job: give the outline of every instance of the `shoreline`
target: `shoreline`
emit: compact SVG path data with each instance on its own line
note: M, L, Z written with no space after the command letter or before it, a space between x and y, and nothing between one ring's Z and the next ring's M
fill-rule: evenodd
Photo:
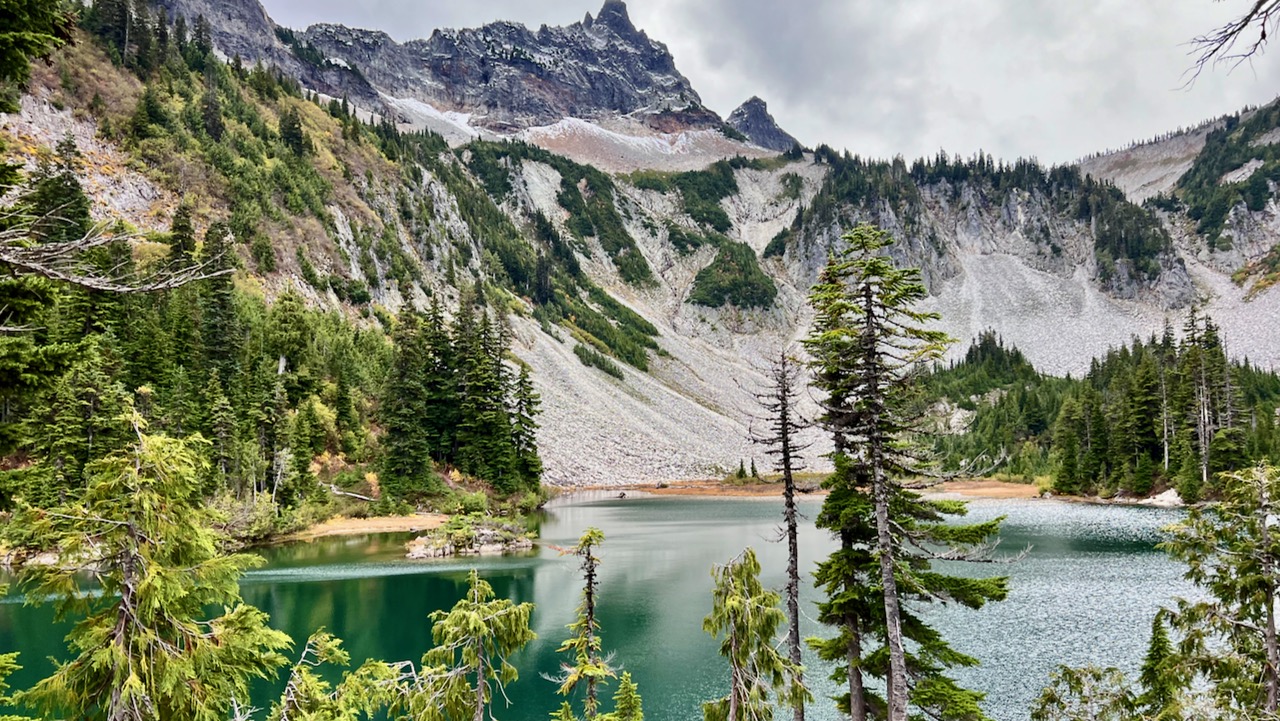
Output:
M336 516L297 532L271 539L267 545L314 541L323 538L354 535L391 533L414 533L433 530L447 522L448 516L443 514L425 514L360 518Z
M577 495L593 495L602 499L617 498L663 496L698 498L780 498L784 491L781 482L767 482L736 484L713 479L675 481L659 484L638 484L557 489L562 499L571 501ZM987 479L970 479L945 482L919 491L927 497L963 500L1040 500L1107 505L1126 505L1161 508L1182 507L1182 503L1159 496L1137 499L1125 499L1045 494L1035 485ZM328 537L389 533L419 533L436 529L448 521L449 515L424 513L400 516L357 518L337 516L298 532L272 539L267 545L313 541ZM822 497L827 493L810 482L800 484L799 497Z
M651 496L718 497L774 497L783 495L782 482L768 482L736 484L710 479L677 481L659 485L634 485L574 489L570 494L581 492L629 494L633 492ZM1041 499L1041 491L1034 485L992 480L959 480L950 481L922 490L924 495L935 497L981 498L990 499ZM797 490L800 496L824 496L827 492L811 484L801 484Z

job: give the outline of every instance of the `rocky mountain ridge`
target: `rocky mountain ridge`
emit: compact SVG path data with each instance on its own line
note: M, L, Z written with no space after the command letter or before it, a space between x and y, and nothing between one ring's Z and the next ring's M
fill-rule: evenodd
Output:
M962 342L991 327L1047 372L1078 373L1107 348L1154 332L1198 298L1221 324L1229 349L1265 366L1280 361L1280 340L1257 330L1280 322L1280 291L1262 289L1247 303L1248 288L1233 285L1228 274L1261 258L1276 238L1274 187L1260 210L1232 204L1223 223L1228 243L1208 244L1185 208L1139 207L1106 184L1092 184L1084 177L1110 169L1135 201L1171 192L1199 161L1210 136L1179 150L1149 150L1150 160L1098 158L1093 171L998 163L990 158L921 162L867 161L820 146L816 152L779 156L729 140L714 128L653 129L653 118L686 123L665 110L629 118L612 111L593 122L567 117L525 130L527 141L556 153L524 151L519 143L487 143L460 104L452 117L420 100L459 130L449 145L433 136L393 145L330 143L330 151L375 154L333 163L334 178L354 166L349 183L328 197L324 223L309 218L293 233L300 245L277 252L282 266L253 279L272 289L293 288L314 303L347 308L334 285L308 280L304 258L316 273L366 285L373 306L393 311L438 297L455 304L463 284L480 281L501 288L515 336L514 353L532 366L545 413L540 434L549 481L563 486L649 481L720 474L761 453L746 440L755 406L751 394L769 357L808 333L807 289L844 228L861 220L877 222L897 235L896 257L923 269L944 328ZM505 23L392 48L386 35L324 26L291 36L277 31L265 15L245 12L217 32L230 34L222 51L268 61L281 51L300 64L292 43L341 45L349 55L375 59L438 43L478 47L504 37L508 48L540 35ZM734 282L768 280L771 300L757 306L699 304L698 289L719 269ZM616 12L555 31L617 44L637 42ZM371 64L323 51L325 63L299 66L298 79L311 91L316 71L357 83ZM581 275L547 298L535 284L538 257L556 256L566 277L578 267ZM333 120L322 108L298 99L309 132L333 132ZM728 142L674 164L676 138L708 143ZM45 103L23 113L31 126L70 122ZM232 11L247 1L164 0L172 6ZM610 337L628 325L654 327L640 348ZM609 166L604 159L625 147L634 157L629 166ZM588 351L604 355L616 372L585 364ZM517 73L526 61L511 50L507 73ZM1252 157L1217 173L1215 181L1259 159ZM46 84L56 94L59 82L51 71ZM568 306L555 315L549 309L557 299ZM718 156L743 156L708 166ZM118 203L104 191L100 203Z
M430 38L398 44L385 34L330 25L314 25L298 35L329 58L355 66L382 93L399 98L411 98L430 103L440 110L470 113L475 126L504 133L552 123L566 117L589 119L635 114L650 118L655 127L682 120L685 126L716 125L720 119L705 109L689 81L678 71L668 48L634 27L621 0L608 0L598 14L566 27L540 27L536 32L516 23L496 22L477 29L436 30Z

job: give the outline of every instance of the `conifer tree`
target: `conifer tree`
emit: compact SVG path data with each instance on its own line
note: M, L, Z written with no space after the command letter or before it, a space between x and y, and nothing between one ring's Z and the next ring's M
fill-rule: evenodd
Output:
M1131 721L1134 717L1134 696L1119 669L1088 666L1081 668L1061 667L1051 677L1050 682L1032 706L1031 721Z
M769 387L755 394L757 400L765 414L766 431L752 432L752 442L766 446L767 454L775 457L774 470L781 473L784 486L784 531L788 546L787 583L785 593L789 623L787 636L788 658L795 667L802 667L799 608L799 569L798 518L794 472L801 468L799 454L809 446L796 438L805 426L797 408L798 394L801 384L798 364L783 349L772 363L769 372ZM802 701L794 707L794 721L804 721L804 705ZM798 683L803 683L803 673L798 671L796 678ZM752 459L752 477L759 477Z
M176 210L171 223L170 238L171 254L177 261L188 262L194 257L196 243L194 226L192 220L192 210L189 204L183 202Z
M560 653L572 652L573 663L562 663L562 674L557 680L560 684L557 692L568 697L581 685L585 687L583 706L583 720L595 721L599 713L598 686L610 678L616 677L616 672L601 651L601 641L596 613L597 571L600 559L593 554L604 540L604 534L597 528L587 528L574 548L562 552L580 557L584 583L582 601L577 609L578 617L568 627L574 634L564 641L556 651ZM563 718L566 708L569 715L564 721L574 718L566 702L559 715Z
M641 697L638 692L638 687L633 681L630 672L623 672L619 680L619 687L613 697L615 707L614 711L603 716L604 721L644 721L644 717Z
M221 103L216 86L210 84L202 96L200 105L202 126L205 132L215 143L221 141L225 132L225 125Z
M516 456L510 418L507 411L506 395L508 388L504 358L506 346L500 329L482 313L473 339L462 346L460 355L462 392L458 434L457 463L462 470L489 482L502 492L511 493L518 489L518 479L515 474ZM465 331L454 336L466 337Z
M422 327L426 356L423 362L425 403L432 410L423 420L421 432L428 441L431 457L440 462L453 459L455 453L461 401L459 390L459 371L458 354L446 323L438 298L432 301ZM464 307L459 312L459 320L469 310Z
M311 143L302 127L300 115L296 107L290 107L281 117L279 130L282 143L297 156L303 156L311 151Z
M235 700L247 699L251 679L271 677L286 660L278 652L290 643L286 635L268 628L265 614L241 602L237 583L243 571L261 562L255 555L222 555L219 536L210 529L199 480L203 462L190 441L146 434L144 422L135 413L129 420L136 438L127 449L95 462L89 467L90 487L79 502L48 512L27 508L19 514L25 542L37 548L58 548L57 562L25 566L22 579L29 600L52 599L57 618L80 617L67 637L74 657L59 664L53 675L17 695L17 700L51 715L117 721L180 719L219 721L226 718ZM102 593L86 593L84 586L90 580ZM221 615L209 617L210 608L222 608Z
M1191 669L1208 682L1218 711L1229 716L1255 712L1268 719L1280 714L1280 642L1277 638L1277 602L1280 598L1280 537L1275 521L1280 515L1280 470L1263 463L1255 467L1223 476L1222 501L1209 509L1192 508L1186 521L1172 528L1172 537L1162 545L1171 555L1187 564L1186 578L1202 589L1209 598L1197 600L1180 600L1170 620L1182 636L1179 653Z
M1178 657L1168 636L1165 620L1165 613L1162 609L1153 618L1148 650L1141 668L1139 683L1142 690L1136 699L1136 704L1143 709L1144 716L1152 721L1182 721L1181 699L1185 683L1181 677Z
M0 82L12 84L22 89L30 77L30 60L46 56L69 38L72 23L60 3L49 0L5 0L5 27L0 36ZM0 93L0 113L17 113L16 94Z
M78 240L88 233L92 225L89 200L78 177L78 167L81 161L81 154L72 136L69 134L59 141L52 156L41 156L34 171L28 180L29 189L20 200L21 210L35 219L31 229L31 236L40 243L57 243Z
M350 664L350 655L342 646L342 641L321 629L311 635L289 674L284 691L267 716L268 721L339 721L373 717L396 699L402 674L394 665L370 659L354 671L345 671L340 682L334 684L316 670L324 666L345 667Z
M830 260L810 294L815 313L814 329L806 343L813 358L816 385L825 393L823 422L833 435L835 472L827 482L830 492L817 522L838 536L842 547L819 569L818 582L827 589L830 600L822 609L825 621L840 626L839 640L818 646L821 657L847 661L839 673L848 677L850 713L859 721L878 703L862 685L867 636L873 633L885 642L886 719L906 721L909 702L939 718L984 718L978 704L982 694L964 689L944 674L949 667L976 664L977 660L955 651L905 603L948 601L975 609L1007 595L1005 578L964 579L931 572L931 559L974 560L983 558L999 521L951 527L944 518L965 513L963 503L927 500L905 486L899 478L918 469L907 435L919 432L919 416L914 400L914 375L921 364L938 358L948 338L921 325L937 317L910 309L926 295L917 269L898 269L881 251L893 241L885 232L863 224L844 236L846 251ZM910 653L905 641L915 641L915 651Z
M522 489L537 490L540 486L543 465L538 451L536 433L538 426L535 417L539 412L540 398L532 384L527 366L522 365L512 393L513 406L511 410L512 442L516 456L516 472L521 480Z
M394 498L417 499L437 491L439 482L433 471L429 436L420 431L424 422L431 417L431 407L424 381L429 356L422 329L422 319L416 312L403 313L393 336L395 355L387 377L380 414L385 429L381 484L384 491Z
M518 679L518 670L508 662L508 657L537 637L528 625L534 604L526 603L517 604L508 599L495 599L493 589L472 569L466 595L449 611L437 611L431 614L434 646L423 658L424 667L448 670L437 682L419 690L419 695L430 695L434 707L443 709L450 720L471 717L474 721L484 721L494 698L494 685L499 688Z
M218 371L224 381L229 381L236 373L236 357L239 349L240 325L234 304L234 288L231 275L224 273L210 278L201 284L201 341L211 366ZM230 270L235 267L230 232L224 224L214 222L206 231L202 252L202 260L216 273Z
M728 661L730 668L729 694L723 698L703 703L705 721L772 721L774 708L770 696L794 707L808 698L808 690L797 680L802 670L774 647L774 639L786 616L779 607L780 599L777 593L763 588L759 581L760 567L753 550L749 548L724 566L713 569L713 609L703 622L703 630L715 638L722 638L720 652Z

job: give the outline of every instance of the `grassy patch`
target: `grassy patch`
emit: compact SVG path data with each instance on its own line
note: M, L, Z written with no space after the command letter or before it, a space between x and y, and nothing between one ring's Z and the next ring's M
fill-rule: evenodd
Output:
M746 243L725 242L720 245L716 258L697 275L689 299L691 303L711 307L720 307L729 304L742 308L763 308L772 305L777 293L776 285L760 268L754 251Z

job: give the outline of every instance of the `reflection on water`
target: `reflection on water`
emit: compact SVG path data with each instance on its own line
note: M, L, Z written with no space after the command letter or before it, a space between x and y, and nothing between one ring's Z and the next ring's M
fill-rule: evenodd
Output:
M319 626L344 639L355 664L368 657L418 660L430 644L429 612L450 607L463 594L469 569L477 566L499 595L538 604L532 622L540 637L515 659L522 678L506 690L514 705L495 714L505 721L542 721L558 704L553 685L539 674L556 672L562 658L555 652L573 615L581 587L576 562L545 546L572 546L585 526L599 526L608 537L601 553L600 615L606 647L639 683L648 717L661 721L700 720L700 702L723 694L725 671L711 639L701 632L701 618L709 611L710 569L751 544L760 556L766 585L783 587L786 547L776 542L782 503L760 499L600 498L554 505L541 522L542 539L535 553L520 557L415 562L403 559L404 536L346 537L264 550L268 565L250 572L243 583L244 599L270 613L274 624L300 641ZM1135 669L1140 662L1152 613L1174 595L1188 593L1177 566L1154 548L1161 527L1177 519L1177 511L1036 501L977 501L970 506L974 520L1007 515L1001 546L1013 553L1031 543L1031 554L1012 566L952 567L955 573L1007 573L1011 579L1010 599L979 612L945 608L926 610L959 649L982 659L982 667L962 672L966 682L989 693L988 711L999 720L1026 719L1028 706L1056 664L1097 663ZM62 656L66 626L54 626L50 610L0 604L0 650L21 649L27 669L14 679L18 688L48 673L47 655ZM833 545L811 525L818 499L805 499L801 549L804 567L827 554ZM825 696L835 692L820 668L809 673L819 700L809 717L818 721L839 718ZM812 620L817 593L805 583L805 636L823 632Z

